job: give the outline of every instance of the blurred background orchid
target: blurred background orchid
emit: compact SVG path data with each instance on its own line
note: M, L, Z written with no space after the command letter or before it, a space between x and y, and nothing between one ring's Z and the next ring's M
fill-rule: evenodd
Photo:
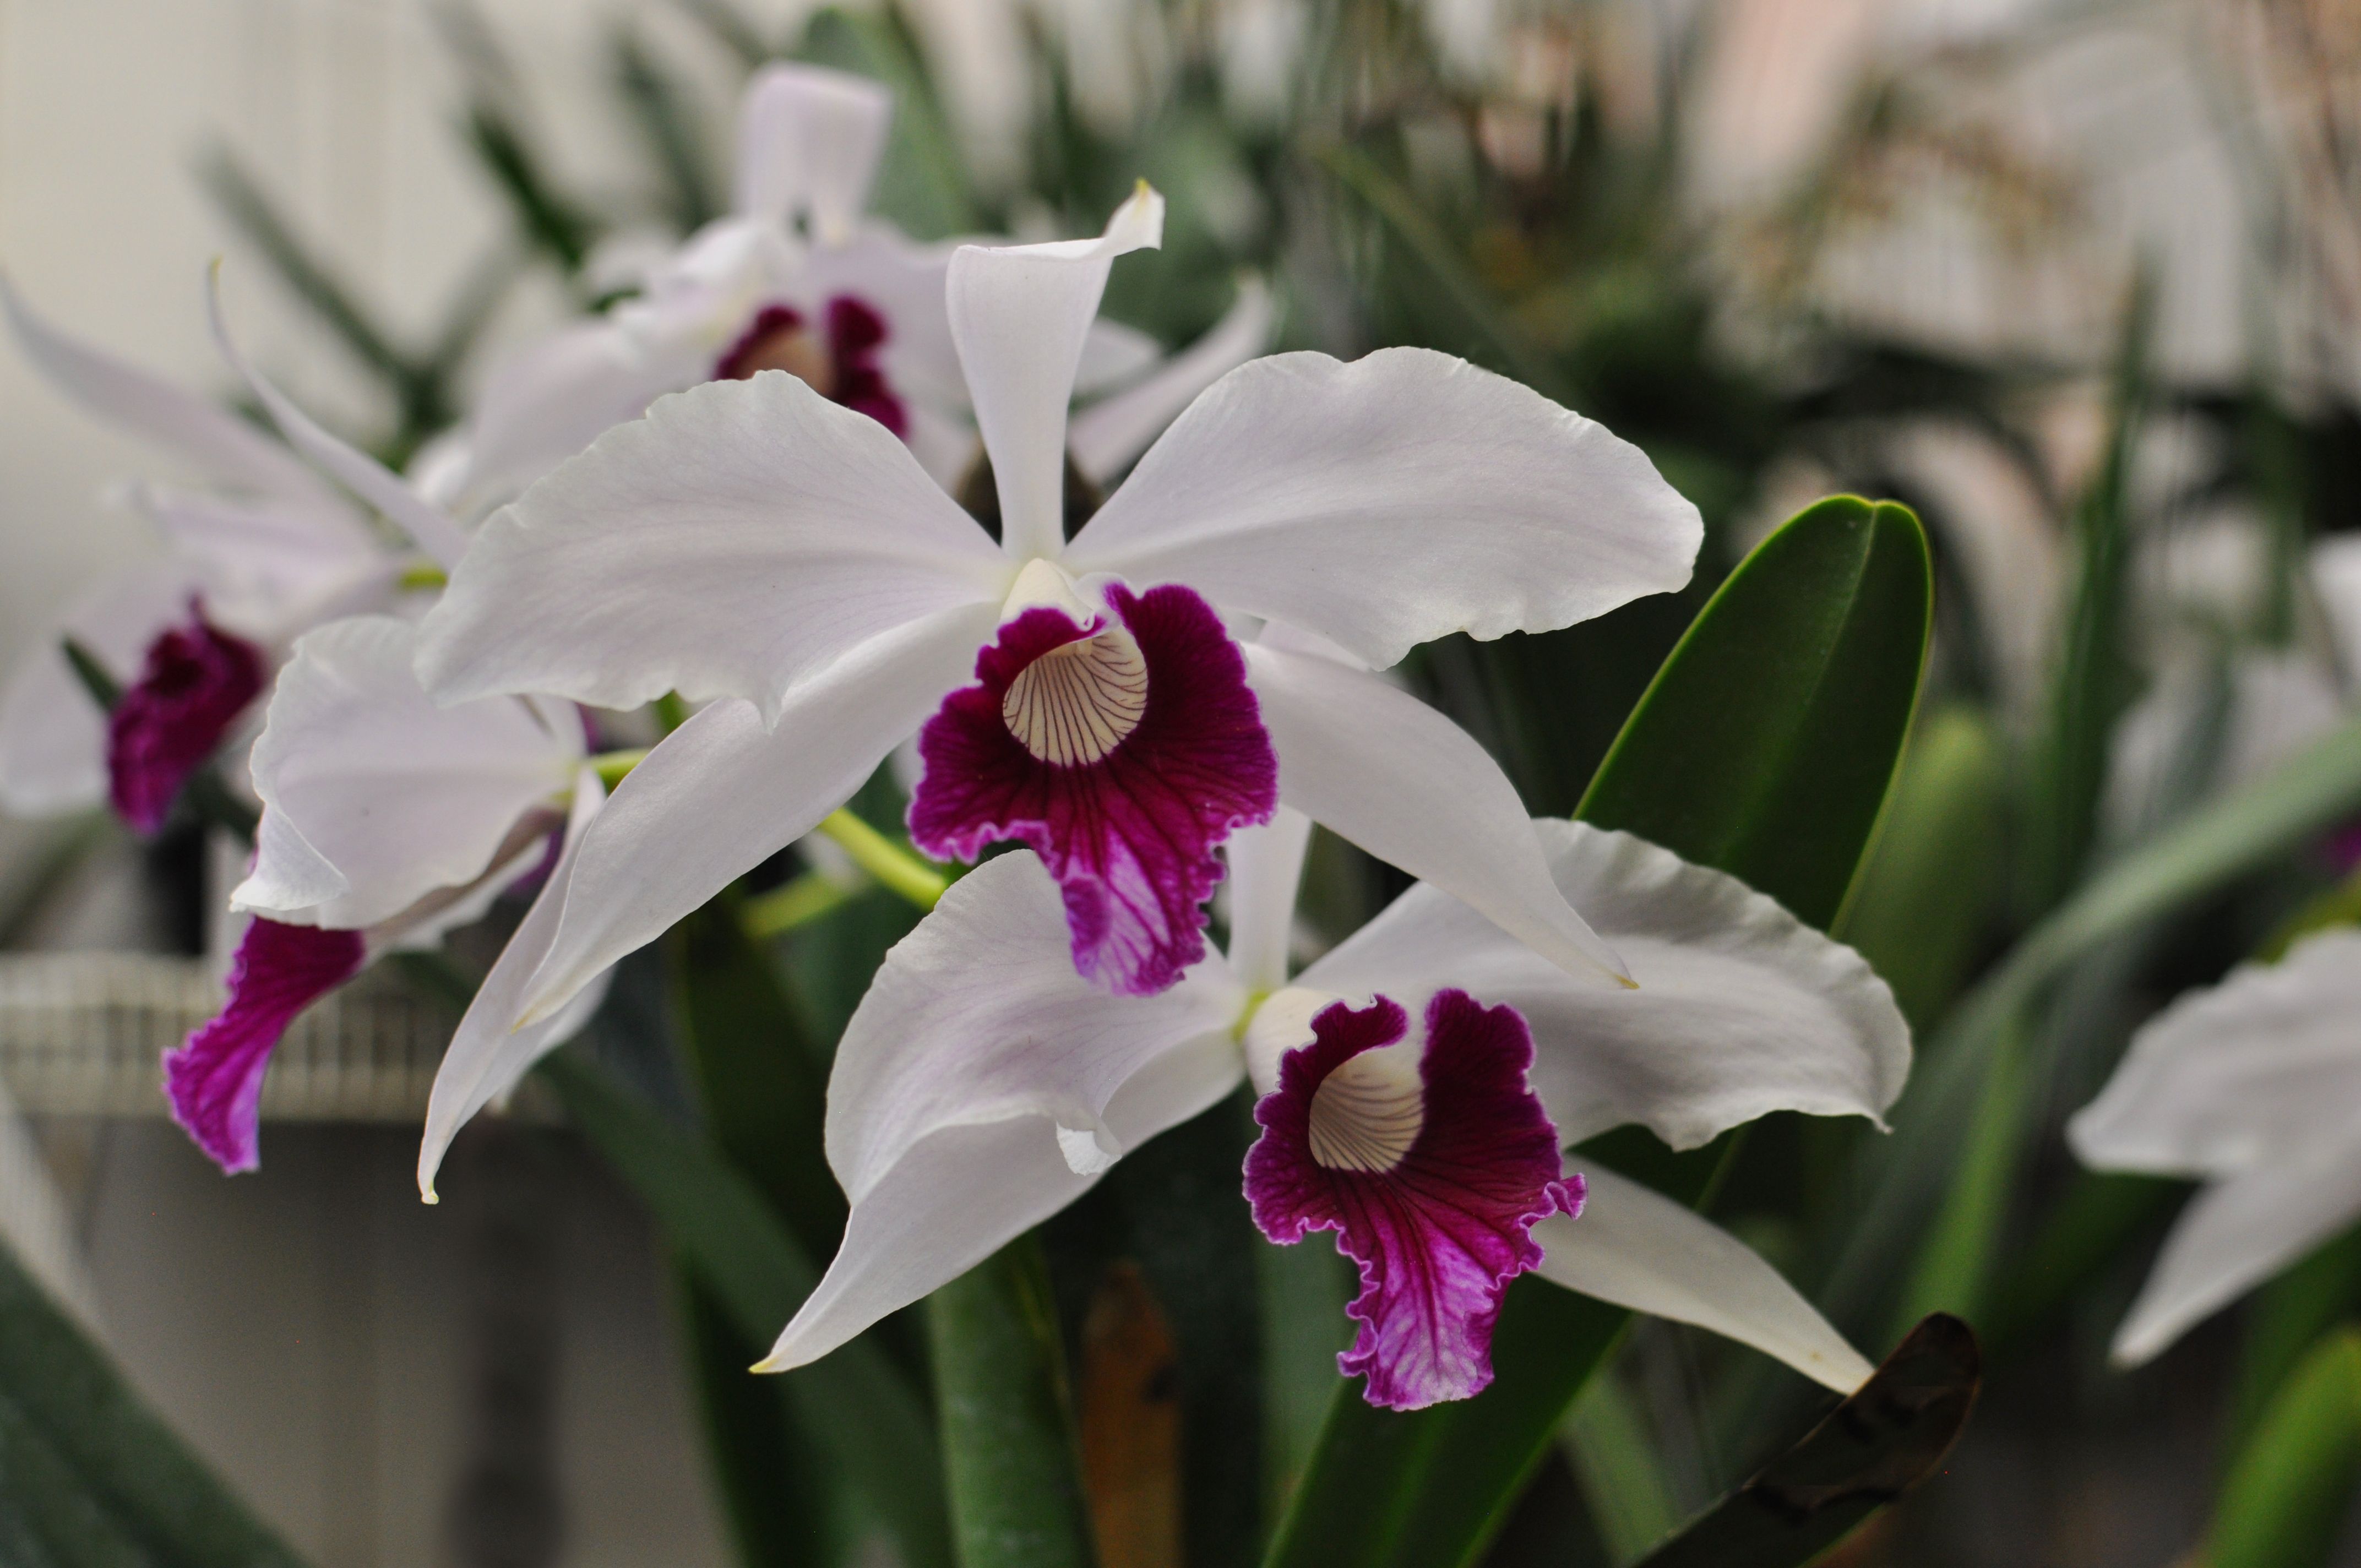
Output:
M10 1563L1214 1565L2322 1564L2361 1561L2361 1229L2355 1228L2361 897L2361 7L2338 0L264 0L0 9L0 1560ZM1704 524L1693 577L1563 630L1435 638L1366 685L1486 751L1532 817L1749 905L1719 928L1654 884L1592 919L1686 975L1636 1024L1410 874L1280 808L1289 850L1215 898L1211 959L1160 998L1115 998L1075 977L1050 884L1014 855L958 879L905 832L921 759L905 746L831 815L617 964L555 1023L505 1030L555 927L589 814L692 714L675 696L621 711L529 694L434 709L408 654L476 529L656 396L772 369L879 423L995 538L1005 520L942 295L954 247L1093 236L1144 181L1163 198L1162 243L1109 266L1068 422L1068 538L1204 389L1265 353L1437 350L1517 382L1630 442ZM1241 1199L1256 1095L1279 1084L1254 1032L1378 949L1412 1015L1446 985L1532 1025L1532 1092L1591 1179L1584 1215L1516 1218L1548 1260L1487 1282L1492 1387L1409 1414L1374 1410L1339 1370L1355 1276L1323 1234L1273 1248ZM220 1014L235 955L313 927L342 945L286 1018L208 1101L223 1176L170 1121L157 1061ZM1027 1045L938 1072L917 1048L972 1036L988 973L937 974L945 950L1016 954L1027 936L1050 959L992 1003L1080 1040L1130 1029L1141 1070ZM915 1146L1023 1124L1023 1160L967 1153L949 1195L869 1191ZM214 342L204 280L218 255L224 312L252 369ZM1586 1056L1567 1041L1594 1013L1634 1032ZM1456 920L1471 970L1434 968Z

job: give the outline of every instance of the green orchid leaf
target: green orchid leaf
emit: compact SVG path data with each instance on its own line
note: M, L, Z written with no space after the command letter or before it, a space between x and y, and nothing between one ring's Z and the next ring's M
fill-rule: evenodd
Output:
M1931 574L1925 537L1914 515L1899 505L1837 497L1802 511L1759 546L1710 599L1643 696L1583 799L1580 818L1647 837L1693 861L1740 875L1822 928L1836 921L1866 853L1911 725L1930 625ZM1351 1384L1334 1396L1320 1445L1268 1560L1274 1568L1451 1568L1471 1562L1499 1527L1569 1407L1621 1334L1628 1312L1522 1277L1509 1291L1492 1345L1497 1381L1477 1398L1407 1414L1373 1410ZM1632 1129L1609 1135L1615 1168L1693 1204L1709 1193L1732 1140L1675 1157Z
M750 1343L766 1344L816 1286L819 1272L752 1179L579 1055L559 1051L534 1070L563 1104L570 1119L644 1205L660 1232L724 1308L734 1329ZM780 1376L796 1402L802 1429L824 1444L829 1464L862 1494L913 1568L945 1568L952 1561L948 1517L934 1478L940 1473L934 1435L922 1398L878 1343L864 1336L813 1365Z
M2320 1568L2330 1562L2361 1467L2361 1331L2348 1326L2323 1339L2291 1374L2271 1400L2224 1478L2202 1561L2229 1568Z
M1622 731L1576 812L1577 818L1629 831L1745 881L1822 930L1835 924L1880 817L1911 722L1931 622L1931 565L1924 533L1913 513L1897 504L1836 496L1806 510L1765 540L1724 584L1673 652Z
M1096 1559L1081 1481L1059 1318L1039 1243L1027 1235L931 1295L928 1303L952 1519L961 1568L1091 1568Z
M841 1234L847 1207L822 1154L824 1074L779 974L745 930L741 898L732 888L674 928L663 942L685 1069L708 1142L763 1194L807 1258L832 1255ZM747 1372L767 1347L764 1336L740 1332L713 1287L684 1263L680 1308L687 1352L719 1489L745 1563L829 1561L828 1502L834 1493L813 1470L821 1458L818 1440L802 1431L797 1403L785 1383Z
M1915 1028L1931 1027L1961 988L1996 911L2004 866L1991 851L2001 828L2004 771L2001 740L1989 718L1962 705L1929 714L1920 724L1903 763L1887 817L1839 932L1893 988L1897 1003Z
M173 1568L301 1568L301 1559L247 1509L144 1403L101 1349L56 1305L11 1253L0 1246L0 1553L8 1561L80 1568L129 1568L148 1563Z
M1981 1383L1981 1355L1972 1332L1956 1318L1936 1314L1918 1325L1865 1383L1791 1449L1642 1561L1639 1568L1801 1568L1875 1511L1900 1497L1940 1464L1966 1422Z

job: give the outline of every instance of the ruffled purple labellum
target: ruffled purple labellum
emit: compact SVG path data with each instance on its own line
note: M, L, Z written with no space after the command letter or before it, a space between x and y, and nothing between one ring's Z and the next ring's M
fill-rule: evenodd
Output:
M885 321L876 311L854 296L841 295L829 301L820 331L816 332L798 311L781 302L764 306L733 345L715 362L716 379L745 379L764 369L781 369L796 376L827 399L875 419L899 437L906 437L908 422L905 406L891 387L876 356L890 334Z
M1277 762L1239 652L1207 602L1184 586L1162 586L1136 596L1117 583L1106 594L1113 614L1081 626L1060 609L1036 606L1007 620L976 662L979 685L953 693L919 733L924 774L908 812L913 840L929 855L972 861L992 842L1016 839L1038 851L1062 889L1076 969L1117 994L1150 995L1167 989L1204 953L1204 905L1224 872L1214 850L1234 828L1268 821L1277 804Z
M257 918L249 924L233 960L224 1011L162 1057L165 1090L173 1117L227 1175L258 1167L258 1102L270 1056L291 1023L309 1003L357 974L366 958L363 938L357 931L295 926Z
M227 730L267 684L268 664L260 650L208 624L197 601L191 601L189 623L166 630L149 645L138 677L122 695L109 717L107 758L112 806L124 820L143 833L158 831L187 778L213 754Z
M1264 1130L1246 1159L1246 1190L1256 1223L1272 1242L1290 1245L1313 1230L1338 1231L1338 1248L1358 1263L1362 1289L1346 1311L1362 1325L1354 1345L1338 1358L1343 1375L1367 1374L1366 1399L1381 1409L1411 1409L1477 1394L1493 1379L1488 1346L1508 1281L1543 1259L1530 1228L1551 1213L1578 1214L1585 1193L1579 1176L1562 1178L1556 1133L1526 1081L1533 1049L1525 1021L1510 1006L1488 1008L1458 990L1443 991L1428 1005L1423 1049L1382 1051L1406 1038L1406 1012L1383 995L1364 1010L1334 1003L1312 1019L1313 1040L1281 1058L1279 1086L1257 1103L1254 1115Z

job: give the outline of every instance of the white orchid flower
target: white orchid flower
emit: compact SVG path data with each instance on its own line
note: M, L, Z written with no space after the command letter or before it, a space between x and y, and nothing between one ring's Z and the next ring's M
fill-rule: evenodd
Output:
M2068 1124L2068 1143L2083 1163L2092 1168L2197 1178L2205 1185L2180 1216L2112 1347L2118 1363L2137 1365L2161 1353L2191 1327L2361 1218L2361 1127L2352 1110L2361 1088L2361 931L2347 927L2311 935L2277 964L2246 964L2215 986L2184 997L2143 1026L2105 1090Z
M941 484L955 486L977 450L973 426L944 306L944 278L953 246L914 243L887 223L862 216L892 121L892 93L874 81L815 66L779 62L756 73L740 103L733 208L672 251L639 261L631 269L635 296L514 354L488 378L464 444L466 461L443 467L440 494L490 499L511 496L616 424L640 417L654 398L716 378L743 378L767 367L786 370L834 402L869 415L906 441ZM1094 323L1086 342L1078 389L1106 396L1077 421L1076 460L1100 483L1136 455L1197 389L1266 346L1273 315L1267 292L1248 285L1228 318L1192 350L1159 368L1155 341L1116 323Z
M445 1078L462 1081L467 1063L515 1049L546 1049L578 1031L603 997L603 977L544 1025L511 1035L495 988L533 962L555 916L571 850L604 799L600 776L588 762L584 719L570 705L531 696L503 696L438 708L413 675L416 629L412 621L377 614L335 620L302 636L276 684L248 765L262 807L252 869L230 896L233 911L252 916L236 947L223 1011L165 1057L166 1089L174 1116L227 1172L258 1164L258 1099L271 1053L301 1009L389 949L430 945L447 930L478 918L501 893L546 868L545 886L488 985L495 1001L471 1008L446 1056ZM456 555L458 530L390 473L317 427L247 364L223 331L216 298L214 326L222 347L294 445L384 511Z
M1488 1382L1491 1326L1509 1279L1530 1267L1563 1287L1740 1339L1839 1391L1857 1387L1872 1368L1767 1263L1689 1209L1564 1148L1633 1121L1685 1149L1774 1109L1878 1117L1898 1093L1909 1065L1908 1034L1886 988L1861 958L1737 882L1630 836L1556 820L1533 823L1557 885L1630 959L1639 990L1609 990L1578 983L1440 891L1422 884L1290 982L1284 940L1309 823L1288 812L1232 841L1233 941L1159 997L1115 999L1080 981L1063 957L1060 890L1030 853L1003 855L967 876L888 958L841 1041L829 1090L825 1148L852 1205L840 1252L762 1366L777 1371L808 1363L959 1275L1078 1198L1122 1155L1252 1080L1263 1134L1246 1161L1246 1195L1264 1233L1281 1244L1326 1229L1360 1266L1359 1340L1339 1361L1376 1404L1406 1409L1472 1394Z
M610 433L489 521L422 630L421 679L444 702L525 691L629 708L670 691L708 705L650 753L585 838L556 940L522 1001L528 1023L822 819L915 731L923 762L909 823L922 850L963 859L1003 839L1033 846L1063 887L1076 967L1116 992L1159 992L1202 952L1203 904L1222 872L1215 847L1286 800L1371 852L1452 893L1570 970L1621 977L1621 963L1558 893L1514 789L1484 751L1435 711L1350 662L1301 650L1320 640L1375 667L1436 636L1557 628L1686 581L1702 534L1698 515L1631 444L1519 385L1432 351L1389 349L1349 365L1312 353L1261 359L1230 373L1185 411L1071 544L1062 532L1067 395L1113 258L1159 239L1161 203L1144 187L1094 241L957 252L949 271L950 313L997 484L1004 533L997 546L883 429L783 374L696 388ZM1228 627L1268 620L1261 641L1241 646Z
M192 466L208 482L201 488L138 482L123 493L159 527L169 558L137 565L106 578L16 671L0 700L0 805L18 815L45 816L108 803L135 828L156 830L189 775L216 751L247 712L294 636L326 619L392 604L418 551L456 556L443 539L415 538L401 549L374 528L362 509L244 420L46 323L1 280L0 303L25 354L55 386L90 411ZM124 690L113 715L101 712L59 647L62 636L82 643Z

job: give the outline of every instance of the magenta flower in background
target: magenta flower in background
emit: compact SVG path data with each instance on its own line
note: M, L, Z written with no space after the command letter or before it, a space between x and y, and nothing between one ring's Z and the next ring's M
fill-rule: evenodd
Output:
M769 368L790 372L830 401L873 418L904 441L939 484L956 486L978 451L973 416L945 309L944 279L955 245L913 242L886 222L862 216L894 113L892 93L873 80L814 66L774 62L754 74L739 103L733 209L675 247L614 247L592 261L593 275L631 295L601 314L572 324L495 364L469 425L437 455L434 493L477 505L506 499L616 424L641 417L653 399L713 379L744 379ZM1273 316L1267 292L1246 284L1228 317L1189 351L1165 363L1154 340L1113 322L1093 322L1086 336L1074 389L1092 403L1077 416L1076 459L1102 484L1138 454L1198 389L1266 347Z
M485 990L491 995L536 959L556 912L570 850L604 800L599 776L586 764L587 733L580 711L563 702L509 696L438 708L416 685L414 624L389 615L336 620L303 636L277 682L248 764L261 809L250 873L231 894L231 908L252 917L239 944L223 1013L165 1058L173 1113L227 1171L254 1168L260 1088L274 1047L299 1011L387 950L432 945L447 930L478 918L500 894L544 876L539 894ZM321 430L245 363L223 328L216 300L214 326L224 352L294 445L392 520L456 555L457 527L381 466ZM511 1034L495 1008L472 1008L445 1056L445 1076L460 1080L469 1062L510 1050L544 1050L578 1031L604 995L600 981L542 1026Z
M227 980L227 999L223 1011L163 1056L164 1088L173 1118L227 1175L259 1168L259 1101L270 1058L286 1029L306 1006L357 974L365 961L365 944L359 932L296 926L259 918L249 923L236 950Z
M0 806L19 816L47 816L111 803L135 828L152 832L187 774L232 735L294 637L325 619L393 605L409 567L456 560L463 542L448 520L390 515L410 532L414 551L389 547L360 507L246 421L53 328L0 281L0 304L25 355L59 389L91 411L199 469L208 481L199 488L143 482L126 487L126 496L159 530L169 554L109 576L15 670L0 700ZM114 718L100 712L59 647L61 636L71 636L129 687Z
M266 684L268 665L260 649L208 623L199 600L191 598L186 624L165 630L150 645L137 678L125 688L107 719L106 762L111 806L124 821L145 834L159 831L187 779L213 755L228 731Z

